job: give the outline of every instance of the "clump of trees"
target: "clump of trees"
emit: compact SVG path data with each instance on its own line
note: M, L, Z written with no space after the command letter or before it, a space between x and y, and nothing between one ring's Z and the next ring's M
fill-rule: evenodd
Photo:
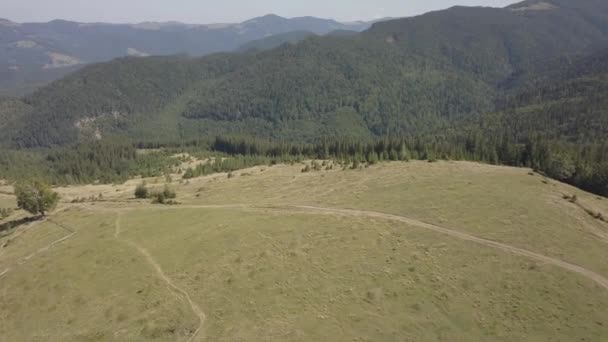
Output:
M225 172L230 173L238 170L261 165L276 164L276 160L270 158L262 155L234 155L227 158L217 157L204 163L202 163L193 168L188 168L184 173L182 177L184 179L189 179L212 174Z
M153 203L157 204L161 204L172 205L178 204L175 200L176 196L177 198L176 192L167 185L166 184L163 190L164 191L160 191L152 193L152 195Z
M15 194L17 198L18 207L34 215L46 216L47 213L55 208L60 198L59 194L51 190L49 186L40 181L30 181L28 182L20 182L15 187Z
M600 195L608 196L608 143L604 142L573 143L556 141L528 131L516 139L511 136L516 135L518 129L498 126L488 122L484 125L491 127L485 130L472 126L464 126L459 130L444 131L441 135L431 134L397 138L386 137L370 141L348 140L322 140L313 144L260 141L252 138L217 138L211 145L212 150L241 158L264 156L273 160L288 161L307 159L342 160L357 170L362 163L370 165L380 162L391 161L427 160L431 162L442 160L464 160L511 166L529 167L552 178ZM313 165L304 168L302 172L312 171ZM213 172L213 166L204 166L209 172Z
M94 195L92 195L88 197L77 197L73 199L72 199L71 203L77 203L94 202L101 201L103 198L103 194L100 194L96 196Z
M167 173L178 161L164 152L137 153L135 146L128 141L105 141L82 143L77 146L61 147L45 150L17 150L5 149L0 146L0 178L13 180L32 179L39 179L53 185L86 184L97 182L108 184L113 183L120 183L136 176L149 177L157 177Z
M145 182L143 182L137 186L135 190L135 197L139 199L146 199L151 198L153 204L162 204L173 205L178 204L175 200L177 196L176 192L168 185L167 183L162 191L151 191L147 186Z

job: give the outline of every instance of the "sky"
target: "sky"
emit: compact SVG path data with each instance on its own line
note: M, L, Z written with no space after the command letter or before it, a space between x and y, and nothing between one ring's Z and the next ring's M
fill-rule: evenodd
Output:
M179 21L189 23L227 23L240 22L254 17L272 13L286 17L311 16L336 19L342 21L367 20L389 17L400 17L411 16L456 5L502 7L518 1L512 0L304 0L141 0L0 0L0 17L17 22L43 22L59 19L87 22L134 23L148 21Z

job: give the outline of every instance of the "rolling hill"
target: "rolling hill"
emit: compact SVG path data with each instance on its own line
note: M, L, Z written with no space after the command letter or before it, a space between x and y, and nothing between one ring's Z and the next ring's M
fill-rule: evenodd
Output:
M453 341L490 340L494 341L601 340L608 332L608 264L608 226L584 210L608 211L606 200L552 181L528 170L458 162L393 162L358 170L327 170L302 174L302 164L258 167L237 172L230 178L223 174L181 182L175 173L169 185L177 191L180 206L159 206L130 198L139 179L120 185L93 185L57 189L66 202L84 195L102 199L84 203L63 203L49 218L0 234L0 332L7 340L43 340L249 341L378 340ZM149 185L162 188L167 178L147 179ZM576 204L564 198L564 194L578 196ZM12 198L1 194L0 205Z

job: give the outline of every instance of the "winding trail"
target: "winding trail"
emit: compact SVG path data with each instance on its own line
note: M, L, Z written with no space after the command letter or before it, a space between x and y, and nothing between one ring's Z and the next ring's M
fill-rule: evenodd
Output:
M52 242L46 246L41 248L35 252L23 258L19 263L20 265L24 264L31 259L36 256L51 249L52 247L65 241L69 239L74 236L77 232L73 232L57 240Z
M155 271L158 277L164 281L171 289L180 294L186 299L192 311L199 319L199 325L186 342L190 342L203 337L202 333L207 317L203 310L192 300L190 294L184 289L175 284L173 280L167 276L160 265L146 249L132 241L121 237L122 230L121 221L122 215L131 211L144 210L201 209L259 210L265 210L288 211L294 213L319 215L320 214L353 217L362 217L379 219L404 223L410 226L429 230L463 240L472 242L522 256L555 266L582 276L593 281L608 291L608 279L597 273L580 266L555 258L502 243L478 237L453 229L438 226L403 216L367 210L347 209L300 205L265 206L259 205L234 204L216 205L182 205L169 207L165 206L131 206L115 208L101 207L85 204L79 204L78 206L87 210L109 212L116 214L114 238L126 244L143 256L146 261ZM20 264L24 263L35 256L72 237L77 232L56 223L71 233L53 242L34 253L24 258ZM12 269L8 268L0 274L0 278Z
M411 226L426 229L457 238L519 255L561 268L580 275L592 280L608 291L608 278L586 268L558 259L534 252L502 243L478 237L453 229L438 226L414 219L403 216L367 210L334 208L314 206L298 205L270 206L259 206L243 204L226 204L222 205L181 205L173 207L164 207L160 206L148 207L130 207L114 209L92 207L87 205L82 206L90 210L113 211L118 211L122 212L134 210L160 210L183 209L223 209L246 210L262 210L295 211L299 213L324 214L338 215L352 217L363 217L374 218L405 223Z
M189 304L193 312L199 319L199 325L193 334L189 338L187 342L194 341L198 336L201 331L206 320L206 315L202 310L191 298L187 291L177 286L164 272L160 265L147 250L134 242L120 237L122 229L121 222L122 212L118 212L115 223L115 230L114 237L119 240L124 242L132 248L138 251L154 269L159 278L160 278L173 289L184 296Z
M473 242L530 258L539 261L559 267L568 271L576 273L592 280L602 287L608 290L608 279L597 273L577 265L573 264L537 253L522 249L498 242L481 238L455 230L441 227L413 219L401 216L372 211L348 209L339 209L311 206L291 206L294 208L347 216L359 216L383 219L393 221L403 222L409 225L437 232L464 240Z
M50 222L68 232L68 234L58 239L39 249L33 253L24 257L17 262L17 265L22 265L26 263L31 259L42 253L49 251L53 247L73 237L77 232L63 225L53 221L48 217L46 217L42 220L36 221L30 224L22 229L16 234L6 241L4 245L1 246L2 249L6 248L6 244L9 240L13 240L17 238L27 231L40 224L44 222ZM0 273L0 278L5 275L9 273L12 269L9 267ZM71 206L68 206L54 212L53 215L67 210L71 208Z

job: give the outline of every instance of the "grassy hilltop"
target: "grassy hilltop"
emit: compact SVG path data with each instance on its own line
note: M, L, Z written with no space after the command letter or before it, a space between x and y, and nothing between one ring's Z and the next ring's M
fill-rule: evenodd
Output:
M163 207L132 199L136 179L123 184L58 188L65 202L46 222L21 227L0 239L0 275L0 304L0 333L10 340L43 340L280 341L469 341L473 340L518 341L580 340L599 341L608 334L608 266L608 224L589 213L608 213L608 201L525 170L461 162L386 162L362 170L302 172L303 164L258 167L233 173L230 178L222 174L171 183L181 205ZM67 202L85 195L102 195L102 201L74 204ZM151 188L164 186L165 178L147 181Z

